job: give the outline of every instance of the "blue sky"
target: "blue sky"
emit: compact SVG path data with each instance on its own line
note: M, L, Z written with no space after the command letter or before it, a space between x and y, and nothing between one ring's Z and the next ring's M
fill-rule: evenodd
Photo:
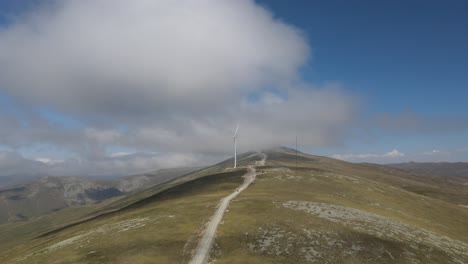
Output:
M429 117L453 117L468 118L468 108L466 102L468 93L468 3L463 1L297 1L293 3L285 1L263 0L259 2L272 10L280 19L295 25L304 30L312 46L313 57L303 72L304 77L312 81L324 82L334 80L344 83L348 89L362 96L365 103L364 114L369 116L382 112L391 113L412 112ZM413 135L395 135L378 130L380 140L373 141L368 145L357 140L349 143L349 148L354 152L368 151L379 152L396 147L408 151L420 151L426 147L454 149L468 142L468 134L465 127L464 131L450 131L444 134L434 136L430 133Z
M160 18L147 10L158 10L157 3L144 4L124 1L91 1L65 2L45 0L0 1L0 56L6 60L0 63L0 121L3 127L0 140L0 152L30 160L50 160L55 167L59 162L74 161L58 171L66 174L72 166L74 174L81 173L76 164L89 162L87 174L112 174L108 168L127 164L134 169L146 170L151 167L179 162L208 163L230 155L228 134L236 120L241 123L240 142L242 150L276 144L291 145L297 132L301 151L359 162L446 161L468 161L468 59L468 3L464 1L301 1L263 0L197 4L188 8L182 4L172 3L167 29L157 27ZM210 19L202 23L197 15L187 25L177 10L184 10L190 19L194 8ZM213 34L217 24L226 30ZM171 32L172 28L181 25L180 32ZM185 54L180 62L177 54ZM229 17L221 17L224 11Z
M310 40L313 51L313 58L304 71L304 76L313 81L339 80L347 84L347 88L365 95L369 107L374 111L401 111L408 108L429 115L457 114L466 114L467 109L464 105L464 99L468 95L466 70L468 65L468 52L466 48L468 41L468 19L467 15L468 5L465 1L364 1L298 1L294 4L283 1L268 1L259 1L271 9L278 17L297 26L304 31Z

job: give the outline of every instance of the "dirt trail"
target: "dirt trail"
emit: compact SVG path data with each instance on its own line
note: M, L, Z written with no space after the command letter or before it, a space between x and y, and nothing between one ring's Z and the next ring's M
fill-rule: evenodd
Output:
M209 255L209 253L213 243L217 228L222 219L224 214L232 199L233 199L240 193L244 190L255 180L256 176L256 171L255 166L249 164L248 168L248 172L243 176L244 180L243 184L232 193L222 199L218 207L210 221L206 229L203 237L200 241L196 251L196 253L192 259L189 263L192 264L202 264L207 262ZM264 165L267 157L265 153L260 153L263 155L263 159L257 163L259 165Z

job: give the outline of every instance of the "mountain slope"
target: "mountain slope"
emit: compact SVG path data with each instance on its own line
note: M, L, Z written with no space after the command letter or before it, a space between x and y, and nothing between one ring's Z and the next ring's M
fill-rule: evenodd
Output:
M241 185L245 167L250 164L257 167L257 179L231 202L216 233L215 244L210 253L210 260L217 263L468 263L468 226L466 222L468 210L448 200L435 198L412 191L413 186L439 188L436 182L425 182L418 177L400 170L377 165L348 163L328 158L298 153L297 160L294 150L278 148L262 152L267 155L266 166L257 165L262 155L249 152L238 159L240 168L233 170L229 168L230 160L157 186L119 198L115 198L98 205L87 206L88 216L64 217L63 226L57 230L58 224L48 228L35 223L35 227L23 222L23 229L17 227L9 229L13 232L27 228L37 230L34 238L17 235L16 239L24 239L19 243L0 249L0 263L187 263L191 258L204 231L205 226L221 199L234 191ZM456 201L465 199L463 193L455 192ZM6 231L0 225L0 232ZM65 210L55 215L64 214Z
M107 199L147 188L175 178L195 170L195 168L176 168L172 169L163 169L144 174L134 175L111 181L100 181L79 177L42 177L29 183L8 188L0 189L0 223L19 221L28 219L66 208L81 205L97 203Z
M448 162L427 162L423 163L415 162L410 162L406 163L388 164L388 166L401 169L413 173L439 177L446 181L455 183L468 185L468 162L456 162L452 163Z

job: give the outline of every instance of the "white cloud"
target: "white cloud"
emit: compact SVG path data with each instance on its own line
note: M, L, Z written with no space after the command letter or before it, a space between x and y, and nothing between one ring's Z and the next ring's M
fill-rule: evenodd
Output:
M406 112L394 113L382 113L375 116L374 121L376 125L386 132L392 132L392 133L408 135L415 134L419 135L422 134L442 135L451 133L454 131L464 131L468 130L468 116L464 115L438 116L433 116L421 114L413 111L404 111Z
M424 155L435 155L443 153L447 153L444 151L438 150L436 149L431 150L433 151L428 151L421 153Z
M90 139L102 144L111 143L115 142L117 140L121 137L121 133L117 131L109 129L105 130L100 130L93 128L86 128L84 131L85 136Z
M127 152L113 152L115 153L111 153L109 156L113 158L118 157L122 157L127 156L135 153Z
M81 160L72 159L64 160L59 160L48 158L41 158L29 159L16 152L0 152L0 167L2 170L0 173L0 183L4 177L22 178L48 175L55 176L73 175L84 176L122 176L141 173L162 168L169 168L185 166L193 166L208 165L214 161L212 157L194 154L172 153L127 153L119 152L107 157L100 157L95 159Z
M395 149L393 149L393 150L389 152L382 155L382 157L400 157L404 156L404 153L402 153Z
M380 154L370 154L372 153L366 154L338 154L331 156L334 158L347 161L385 161L397 158L403 157L406 155L396 149L393 149L393 150L386 153Z
M44 163L24 158L23 156L13 151L0 151L0 166L1 170L0 172L0 176L13 176L36 175L40 175L46 169L46 165Z
M54 165L59 164L64 162L64 160L55 159L45 158L36 158L33 160L49 165Z
M420 153L423 154L420 156L425 158L425 161L437 161L435 162L442 161L447 161L461 158L464 155L457 155L457 157L454 157L453 153L455 153L453 151L441 150L433 149L432 151L428 151ZM416 156L415 159L418 159Z
M308 57L309 49L306 41L299 30L287 24L275 20L271 14L251 1L244 0L236 1L203 0L181 1L163 0L151 1L102 0L84 0L80 1L58 1L46 11L35 13L0 32L1 80L10 94L32 103L47 104L63 109L80 113L136 115L148 111L163 111L174 103L183 110L210 111L210 107L223 105L227 101L241 98L245 92L259 89L264 85L295 79L298 69Z
M65 174L72 172L93 173L114 172L127 166L133 170L173 164L185 165L208 160L219 159L231 153L232 135L236 123L240 122L239 149L243 151L276 145L288 145L298 136L303 147L340 144L347 135L355 115L358 103L356 98L344 92L338 84L313 85L304 83L299 77L299 70L309 59L310 49L306 38L300 30L275 18L271 13L251 0L189 0L183 1L161 0L150 1L104 0L83 0L79 1L55 1L39 10L20 16L17 22L0 29L0 93L7 94L30 114L27 128L13 116L0 112L0 144L16 147L44 142L76 153L78 162L67 161L52 168ZM33 114L39 108L45 108L74 117L86 125L82 128L66 129L51 123ZM151 152L163 153L156 158L146 155L120 155L108 157L106 149L113 144L146 153Z

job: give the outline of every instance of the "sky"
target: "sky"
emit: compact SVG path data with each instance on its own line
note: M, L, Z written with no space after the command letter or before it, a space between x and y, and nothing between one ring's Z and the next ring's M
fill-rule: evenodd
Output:
M356 162L391 163L413 161L468 161L468 108L465 102L468 97L468 3L464 1L346 1L215 0L159 1L91 0L74 1L38 0L0 1L0 178L49 175L117 176L170 167L206 165L232 156L232 133L239 122L239 152L254 150L280 145L293 147L297 134L300 151Z

